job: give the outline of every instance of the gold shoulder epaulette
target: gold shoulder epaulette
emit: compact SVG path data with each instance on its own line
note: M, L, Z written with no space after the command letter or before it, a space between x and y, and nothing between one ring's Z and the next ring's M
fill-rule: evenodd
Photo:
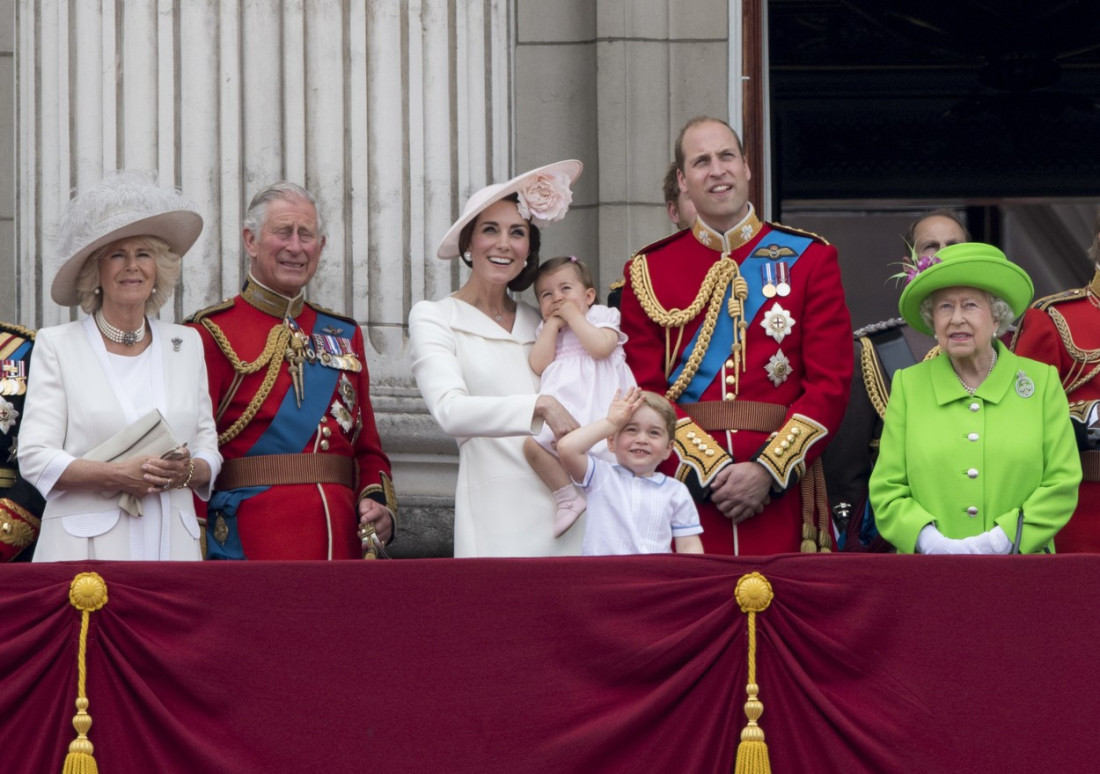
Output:
M0 329L16 335L21 336L29 340L33 341L35 337L35 331L14 323L0 322Z
M185 323L198 323L204 318L222 311L233 308L235 301L235 297L230 297L220 302L205 308L196 312L189 317L185 319Z
M1086 288L1074 288L1040 298L1033 303L1032 307L1037 309L1044 310L1053 305L1064 302L1086 297Z
M810 237L819 242L826 245L831 244L823 237L816 233L779 223L769 222L769 225L773 228L783 231Z
M612 282L609 286L609 291L614 291L619 290L625 286L625 279L620 279Z
M307 301L306 303L315 310L322 313L342 320L354 325L358 325L358 323L351 317L347 315L322 306L312 301Z

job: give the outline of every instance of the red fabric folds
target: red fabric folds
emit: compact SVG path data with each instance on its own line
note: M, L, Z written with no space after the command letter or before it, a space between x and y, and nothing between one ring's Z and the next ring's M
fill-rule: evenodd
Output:
M1095 613L1100 557L1014 557L788 556L760 559L676 556L519 560L427 560L380 562L106 563L0 566L0 770L58 773L72 737L79 615L67 602L69 583L79 571L95 570L107 581L109 603L90 617L87 690L96 758L101 772L724 772L732 771L740 729L745 725L746 621L732 594L741 575L758 570L772 583L776 599L758 618L757 670L766 739L774 772L1091 771L1100 749L1091 721L1100 714L1100 694L1090 658L1100 634Z

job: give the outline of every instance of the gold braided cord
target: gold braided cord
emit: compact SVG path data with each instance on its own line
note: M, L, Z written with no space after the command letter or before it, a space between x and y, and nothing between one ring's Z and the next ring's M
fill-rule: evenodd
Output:
M1077 346L1072 337L1072 333L1064 316L1051 306L1046 310L1058 331L1067 352L1075 363L1063 380L1064 391L1068 394L1092 380L1100 371L1100 349L1084 350Z
M202 323L210 332L218 346L230 361L236 373L240 375L255 373L266 365L267 371L259 388L244 411L231 426L218 435L219 446L223 446L235 438L252 420L270 393L283 362L283 357L275 357L275 353L284 354L291 335L289 328L283 324L273 326L269 334L264 348L259 358L249 363L242 361L233 349L228 339L222 330L208 318L203 318Z
M724 254L708 271L693 302L685 309L666 310L657 299L649 274L645 255L636 256L630 268L632 286L643 310L649 318L666 329L666 376L670 374L673 366L673 354L679 347L679 338L675 349L670 347L669 328L676 327L682 328L689 321L696 318L706 303L706 312L696 343L688 360L676 381L666 390L666 398L676 402L696 374L708 349L727 288L733 283L733 291L727 308L735 327L733 352L735 381L733 395L738 393L740 372L744 370L745 352L743 344L744 332L747 326L743 319L743 303L748 293L747 284L741 276L736 262Z
M861 345L860 364L863 380L867 394L876 412L880 418L884 419L889 396L889 391L885 383L884 376L875 353L873 345L868 336L859 338Z

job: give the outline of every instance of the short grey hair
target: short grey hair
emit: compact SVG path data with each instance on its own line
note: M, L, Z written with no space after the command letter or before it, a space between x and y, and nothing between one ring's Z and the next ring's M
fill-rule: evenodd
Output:
M305 188L289 181L281 181L268 186L256 194L251 201L242 223L243 228L258 236L266 219L269 204L275 200L301 200L308 201L315 209L317 224L317 236L321 238L327 237L327 225L321 208L316 198Z
M76 288L81 308L84 312L90 315L102 308L103 298L100 285L99 259L112 250L121 242L133 242L151 251L156 264L153 292L145 303L145 314L155 315L172 294L179 280L181 272L180 256L171 251L167 242L157 237L149 236L139 236L122 239L104 246L94 251L85 261L76 279Z
M982 292L989 301L991 314L996 326L995 336L1000 337L1010 329L1017 316L1003 299L983 290ZM929 294L922 302L919 309L920 316L928 328L934 330L932 307L932 298L933 294Z

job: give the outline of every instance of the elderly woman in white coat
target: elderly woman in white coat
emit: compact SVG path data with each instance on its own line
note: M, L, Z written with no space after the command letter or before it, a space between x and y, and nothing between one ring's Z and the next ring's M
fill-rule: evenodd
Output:
M538 266L539 228L563 218L572 197L570 186L583 169L580 161L568 160L542 167L480 190L470 197L463 212L444 237L436 253L441 260L461 258L472 270L460 290L439 301L420 301L411 310L409 320L414 376L434 419L459 445L458 484L455 499L454 556L461 557L579 555L584 524L556 539L553 534L554 500L525 460L522 441L548 424L558 438L578 426L575 420L553 397L539 394L539 379L527 362L540 318L538 310L513 296L531 286Z
M46 503L34 561L200 559L199 534L192 493L206 499L221 465L201 343L196 331L150 317L169 299L180 274L180 259L200 235L203 219L177 191L158 186L147 174L118 171L78 194L66 207L60 227L60 251L64 261L52 283L51 296L60 306L80 305L88 315L81 320L39 330L29 381L19 451L20 472L43 493ZM152 417L160 422L153 447L147 441L136 454L119 450L100 460L103 442L117 443L124 430Z

